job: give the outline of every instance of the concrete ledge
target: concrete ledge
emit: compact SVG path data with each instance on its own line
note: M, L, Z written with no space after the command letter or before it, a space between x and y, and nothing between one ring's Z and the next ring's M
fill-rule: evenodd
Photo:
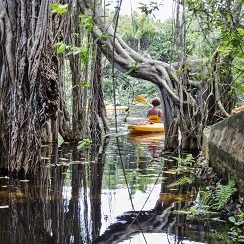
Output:
M208 143L204 142L207 144L206 160L208 158L211 167L213 167L219 174L227 176L229 178L234 178L236 182L238 189L241 194L244 194L244 112L241 112L222 121L211 126L209 134L207 137Z

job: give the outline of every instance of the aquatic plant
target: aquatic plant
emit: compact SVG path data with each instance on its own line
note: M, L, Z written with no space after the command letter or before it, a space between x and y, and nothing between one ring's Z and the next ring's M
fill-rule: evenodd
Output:
M216 188L216 193L214 195L214 201L215 201L212 207L213 209L217 209L218 210L222 208L223 208L230 198L237 190L235 187L235 183L233 179L230 179L227 185L219 185L217 189Z
M183 166L192 166L195 161L195 160L192 154L187 154L185 158L181 158L172 156L170 157L178 161L178 167Z
M218 211L222 210L227 203L230 198L237 189L235 188L235 184L234 180L230 179L227 185L219 185L216 190L210 189L208 188L204 190L200 190L199 193L198 198L195 200L194 209L196 208L200 211L197 211L203 213L206 211L209 213Z
M194 180L194 177L192 176L184 176L182 177L175 182L172 183L168 185L169 188L182 185L188 184L192 184Z

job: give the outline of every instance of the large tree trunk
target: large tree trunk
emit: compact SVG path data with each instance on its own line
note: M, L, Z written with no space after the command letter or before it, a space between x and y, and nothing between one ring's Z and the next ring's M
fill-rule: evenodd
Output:
M42 138L46 142L57 140L58 136L58 119L57 114L59 105L60 95L59 75L61 73L62 56L58 57L54 45L57 40L62 37L61 32L64 22L63 16L57 15L51 15L50 9L51 3L49 0L40 0L34 2L30 0L24 1L0 0L0 26L1 30L0 41L0 88L1 94L0 105L1 111L0 115L1 129L0 144L4 145L0 150L1 155L0 162L0 168L14 172L32 173L36 171L38 167L39 154L38 152Z

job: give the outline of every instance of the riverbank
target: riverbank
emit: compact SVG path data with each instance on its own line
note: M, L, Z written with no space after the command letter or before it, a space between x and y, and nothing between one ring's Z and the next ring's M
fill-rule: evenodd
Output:
M234 195L229 207L233 213L239 213L244 211L244 147L244 112L232 116L204 130L204 133L202 147L202 151L199 155L195 168L195 176L207 184L210 188L215 189L221 184L226 184L230 178L235 181L238 192L239 193Z

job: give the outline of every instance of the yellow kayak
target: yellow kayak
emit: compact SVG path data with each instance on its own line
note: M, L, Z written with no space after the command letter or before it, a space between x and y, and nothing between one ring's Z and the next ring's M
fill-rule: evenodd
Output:
M116 110L123 111L128 111L131 109L127 106L116 106ZM111 105L107 105L109 106L106 106L106 110L110 110L114 111L115 110L115 106Z
M155 133L164 132L164 124L162 123L152 123L154 124L137 125L129 125L128 128L131 133L139 134L146 133Z

